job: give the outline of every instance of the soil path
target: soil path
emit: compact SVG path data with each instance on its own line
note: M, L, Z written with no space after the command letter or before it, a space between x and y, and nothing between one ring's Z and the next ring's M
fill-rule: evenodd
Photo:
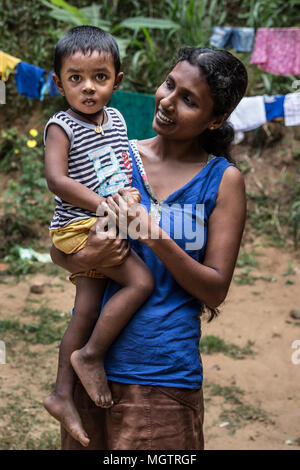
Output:
M300 260L295 257L295 253L264 246L259 243L243 248L254 254L258 264L247 273L251 284L240 285L234 280L219 318L210 323L204 321L202 327L203 343L206 337L214 336L240 348L249 348L240 360L234 354L230 356L226 351L202 355L204 369L205 419L205 431L206 449L300 449L300 394L300 321L289 316L292 309L300 310L299 290L300 284ZM0 333L0 339L7 342L7 362L0 366L0 410L5 410L0 428L1 449L45 448L46 436L53 435L47 445L50 449L59 447L59 428L57 422L46 413L41 404L44 396L51 390L55 377L59 340L45 344L25 342L11 329ZM0 320L19 321L29 324L36 321L35 310L43 305L52 311L58 311L66 323L73 304L74 288L63 272L56 276L41 274L29 276L17 283L12 278L4 278L5 282L0 284ZM39 294L30 293L30 285L43 284L43 292ZM236 267L235 276L245 275L245 267ZM291 346L299 339L298 351ZM16 414L19 418L16 424Z

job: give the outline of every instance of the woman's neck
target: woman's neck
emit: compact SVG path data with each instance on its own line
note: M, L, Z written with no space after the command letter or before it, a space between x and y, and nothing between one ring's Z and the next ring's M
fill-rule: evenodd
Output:
M161 160L171 160L184 162L189 163L194 161L198 163L202 161L204 162L207 161L208 154L201 145L200 139L191 140L183 141L170 139L157 135L149 143L153 151Z

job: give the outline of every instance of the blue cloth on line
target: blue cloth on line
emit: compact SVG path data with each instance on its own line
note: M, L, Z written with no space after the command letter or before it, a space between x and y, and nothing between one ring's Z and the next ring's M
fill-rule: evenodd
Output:
M276 118L284 117L284 105L285 95L275 95L273 96L264 96L264 100L266 113L266 117L267 121L270 121Z
M16 69L15 79L18 92L30 98L40 98L40 92L44 82L43 76L45 72L45 70L30 64L21 61L17 64Z
M210 40L210 44L215 47L229 49L233 49L237 52L249 52L252 50L254 38L254 28L248 27L221 27L217 26L213 28L213 32Z
M48 93L50 97L54 97L60 94L60 93L57 88L53 80L52 76L54 72L49 72L49 73L46 80L46 84L48 91Z

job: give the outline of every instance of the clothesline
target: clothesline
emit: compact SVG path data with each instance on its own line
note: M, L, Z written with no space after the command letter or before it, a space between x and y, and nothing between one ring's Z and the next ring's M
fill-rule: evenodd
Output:
M274 119L282 119L286 126L295 126L300 125L300 93L296 92L285 95L244 97L228 119L231 123L237 135L255 129ZM283 76L288 69L289 73L297 69L300 76L300 28L260 28L257 32L251 63L258 62L260 66L275 69L279 67ZM51 98L59 94L52 77L53 72L47 72L43 69L23 61L0 50L0 77L4 82L8 80L10 73L15 72L15 81L18 92L28 97L43 100L47 93ZM128 123L128 132L135 137L144 138L153 136L153 132L151 124L140 127L136 120L136 107L139 102L140 109L146 112L148 118L142 121L151 123L154 109L154 96L124 91L119 91L113 95L110 105L119 108ZM225 48L233 48L239 52L247 52L251 50L254 39L254 28L222 27L214 27L211 39L211 44L216 47ZM286 41L284 48L279 39ZM290 51L294 54L291 59Z
M255 29L250 27L244 27L214 26L210 41L210 45L220 48L233 49L237 52L251 52L254 41L254 46L250 61L250 63L256 65L261 69L272 74L287 75L300 75L300 28L295 27L289 28L258 28L255 36Z
M53 72L46 73L45 69L36 66L25 62L20 59L15 57L0 50L0 77L3 82L7 81L11 73L15 73L15 81L18 92L28 97L43 100L46 93L47 94L52 97L60 94L53 81L52 76Z
M285 95L262 96L244 97L235 109L228 119L234 129L236 135L235 139L235 143L239 143L242 139L244 135L244 132L250 131L262 126L268 121L282 120L286 126L295 126L300 125L300 92L296 92Z
M228 49L232 48L237 52L251 52L254 42L254 47L250 62L251 64L255 64L260 68L270 73L284 75L300 75L300 28L258 28L257 32L255 37L255 29L251 27L214 26L210 40L210 44L216 47ZM45 70L34 65L29 64L19 59L0 50L0 76L3 82L6 82L10 74L16 70L15 78L18 92L28 97L43 100L46 93L52 97L59 94L52 79L52 72L49 72L45 78Z

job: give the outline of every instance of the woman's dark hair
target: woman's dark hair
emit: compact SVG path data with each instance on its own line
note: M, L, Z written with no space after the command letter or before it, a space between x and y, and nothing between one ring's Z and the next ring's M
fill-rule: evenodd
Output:
M91 26L78 26L69 31L60 39L56 45L54 53L54 69L55 73L59 78L62 65L63 59L74 54L79 51L83 53L84 55L93 53L95 51L112 55L113 58L116 75L119 73L121 65L118 45L113 37L105 31L97 27Z
M243 97L246 91L248 82L247 70L240 60L227 51L207 48L200 48L185 46L180 49L176 63L183 61L188 61L191 65L198 66L201 75L205 80L210 89L211 96L214 102L213 113L216 117L227 115L229 116ZM234 137L234 132L233 128L227 121L222 126L214 130L206 129L201 136L203 148L210 154L217 156L223 156L229 161L234 163L230 153L230 147ZM220 311L203 304L201 310L200 315L208 310L209 316L208 321L211 321Z
M238 104L245 94L248 82L247 70L240 60L227 51L207 48L199 48L188 46L184 46L179 51L176 63L183 61L187 61L192 65L198 66L202 77L205 79L209 87L214 104L213 113L216 117L227 114L229 116ZM230 146L234 138L234 131L231 125L226 121L222 126L214 130L207 129L201 136L203 148L210 154L217 156L222 156L233 162L230 153Z

